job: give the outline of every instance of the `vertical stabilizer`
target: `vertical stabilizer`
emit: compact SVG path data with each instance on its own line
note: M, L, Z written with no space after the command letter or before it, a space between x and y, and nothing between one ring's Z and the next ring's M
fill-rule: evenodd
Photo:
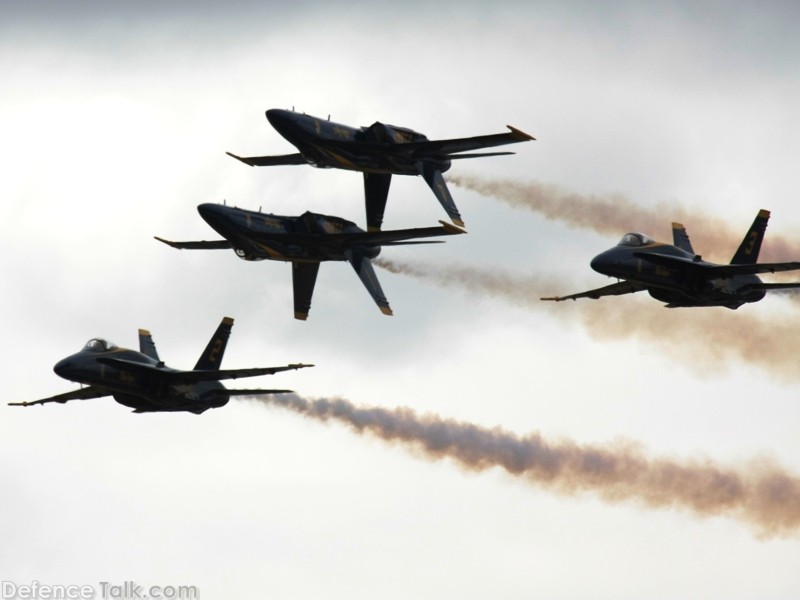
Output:
M391 181L391 174L373 173L364 172L363 176L364 182L366 212L368 231L379 231L381 227Z
M351 249L346 249L345 254L346 258L358 275L364 285L383 314L391 316L393 314L388 302L381 287L369 258L357 250Z
M224 317L195 366L193 370L219 370L222 362L223 357L231 330L234 320L229 317Z
M292 262L293 293L294 299L294 318L300 320L306 320L310 309L314 289L320 264L319 262Z
M153 359L160 362L160 359L157 352L155 344L149 331L144 329L139 329L139 340L140 352Z
M674 222L672 223L673 239L673 244L677 247L695 256L695 254L688 235L685 228L681 223Z
M419 172L423 177L450 218L452 222L460 227L465 227L464 223L444 180L442 173L437 166L428 162L421 161L416 163Z
M760 210L751 227L731 261L731 264L753 264L757 261L767 225L770 215L769 211L763 209Z

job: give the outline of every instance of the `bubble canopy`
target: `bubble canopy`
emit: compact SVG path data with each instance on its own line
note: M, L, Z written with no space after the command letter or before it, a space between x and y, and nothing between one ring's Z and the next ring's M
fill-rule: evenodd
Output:
M117 345L107 340L100 338L91 338L85 345L83 349L86 351L97 352L104 352L112 350L117 348Z
M622 246L634 247L643 246L654 243L654 240L648 236L641 233L631 232L625 234L617 245Z

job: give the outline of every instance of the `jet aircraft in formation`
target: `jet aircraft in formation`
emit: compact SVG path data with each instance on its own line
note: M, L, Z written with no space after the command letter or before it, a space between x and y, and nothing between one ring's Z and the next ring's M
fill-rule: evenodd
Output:
M441 227L420 228L385 231L366 232L351 222L341 218L308 212L298 216L281 216L246 210L224 205L206 203L198 206L198 211L204 220L225 239L217 241L193 241L175 242L156 237L159 241L179 249L233 249L240 258L251 261L268 259L292 263L292 270L295 319L305 320L308 315L319 267L322 261L347 261L352 266L377 305L384 314L391 315L392 311L379 283L370 260L379 254L382 246L435 243L430 241L408 241L419 238L463 234L465 230L441 221Z
M308 164L322 168L337 168L363 172L368 231L375 231L381 228L392 175L422 175L453 222L463 228L464 223L442 176L450 167L452 160L512 154L507 152L471 153L475 150L527 141L536 139L512 126L507 126L510 132L498 134L443 140L430 140L424 135L410 129L377 122L370 126L357 128L308 115L286 110L272 109L266 111L267 120L281 135L298 149L299 153L285 155L241 157L229 152L227 154L251 166L298 165Z
M266 375L313 366L305 364L290 364L286 366L219 370L233 323L233 318L224 317L192 371L170 369L160 359L150 333L143 329L139 330L140 352L123 348L101 338L92 338L81 351L61 360L55 365L54 370L60 377L87 385L77 390L38 400L8 404L15 406L41 405L47 403L65 403L72 400L83 400L111 396L120 404L134 409L135 413L184 411L199 414L209 409L224 406L231 396L286 393L292 390L271 389L225 389L220 380Z
M647 290L652 297L666 303L667 308L707 306L723 306L734 310L744 304L761 300L768 290L800 288L800 283L764 283L756 274L800 270L800 262L756 263L770 214L768 210L761 210L729 264L716 264L705 261L694 252L684 226L673 222L673 245L657 242L642 233L627 233L616 246L596 256L590 264L595 271L619 279L619 282L597 289L565 296L540 298L544 300L558 301L621 295Z

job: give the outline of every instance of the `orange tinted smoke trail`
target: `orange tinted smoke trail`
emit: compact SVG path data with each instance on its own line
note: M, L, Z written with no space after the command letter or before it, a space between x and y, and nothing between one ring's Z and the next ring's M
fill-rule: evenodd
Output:
M488 179L467 175L448 175L448 182L488 197L494 197L514 208L530 210L550 219L611 236L614 241L630 230L643 232L663 241L671 239L661 232L669 233L673 220L686 226L696 251L710 259L722 262L730 260L752 221L746 222L733 230L727 222L710 216L695 208L688 209L674 204L660 204L654 207L642 206L619 194L589 195L572 192L556 185L533 182L524 182L502 179ZM767 233L760 257L765 263L800 259L800 245L779 236L771 236ZM753 219L762 206L753 204Z
M541 302L539 297L580 290L567 287L575 284L519 273L505 272L497 268L441 263L414 263L378 258L374 264L391 272L402 274L445 287L454 287L499 298L528 309L549 310L551 315L574 322L577 318L589 333L597 339L618 340L633 338L643 339L698 372L718 372L727 361L738 360L756 366L785 381L794 382L800 380L797 358L800 354L800 322L778 315L757 314L745 308L735 311L720 307L666 309L654 299L644 302L631 298L586 299L557 303Z
M743 521L753 526L761 536L789 535L800 527L800 479L773 465L762 463L743 469L721 467L707 460L680 461L650 457L635 444L622 442L606 445L581 445L568 440L552 442L535 433L522 436L497 428L490 429L433 415L419 415L409 408L358 407L343 399L308 399L292 394L269 397L257 397L252 400L286 408L313 419L343 423L356 433L373 435L389 443L401 445L427 460L451 459L468 471L481 471L498 466L510 474L564 495L592 491L608 502L632 501L653 508L681 508L699 516L726 515Z

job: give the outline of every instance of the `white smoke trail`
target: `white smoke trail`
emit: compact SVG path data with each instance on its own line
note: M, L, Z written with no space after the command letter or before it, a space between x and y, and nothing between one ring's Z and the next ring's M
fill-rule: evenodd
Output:
M749 523L762 536L794 535L800 526L800 479L775 465L760 460L743 469L719 466L708 460L681 461L651 457L635 443L621 442L604 445L581 445L569 440L549 441L536 432L521 437L497 427L490 429L433 415L419 415L409 408L358 407L342 398L307 399L294 394L252 397L253 401L282 407L316 420L341 422L358 434L370 434L390 443L400 444L427 460L451 459L464 469L478 472L498 466L511 475L562 494L593 492L608 502L634 502L653 508L680 508L702 517L725 515Z

